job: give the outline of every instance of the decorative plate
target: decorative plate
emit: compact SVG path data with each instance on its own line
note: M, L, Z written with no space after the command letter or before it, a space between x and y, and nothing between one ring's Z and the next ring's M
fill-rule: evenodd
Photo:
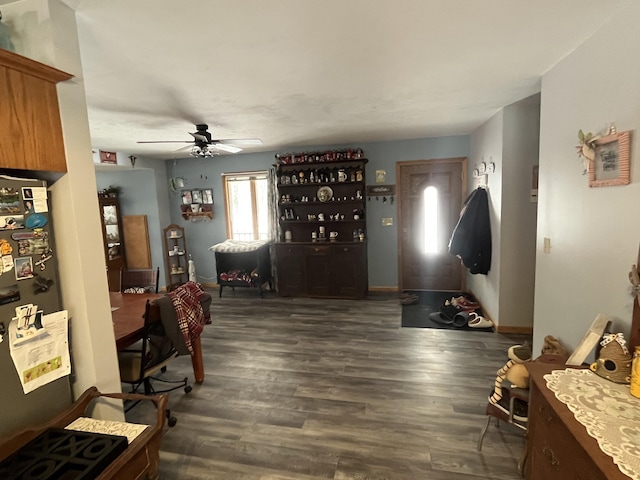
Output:
M333 190L328 186L323 186L318 189L317 193L317 197L320 202L326 202L330 200L333 196Z

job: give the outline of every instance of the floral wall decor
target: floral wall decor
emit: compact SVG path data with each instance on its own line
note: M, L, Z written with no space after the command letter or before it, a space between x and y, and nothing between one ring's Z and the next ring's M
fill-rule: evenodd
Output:
M584 133L581 129L578 133L579 143L576 147L578 156L583 160L583 174L589 174L589 187L620 185L630 184L630 131L618 133L613 123L601 134Z
M602 137L599 135L595 135L590 132L585 134L581 128L578 133L579 143L576 147L578 156L582 158L583 166L583 175L587 174L589 166L589 163L593 161L595 157L595 141Z

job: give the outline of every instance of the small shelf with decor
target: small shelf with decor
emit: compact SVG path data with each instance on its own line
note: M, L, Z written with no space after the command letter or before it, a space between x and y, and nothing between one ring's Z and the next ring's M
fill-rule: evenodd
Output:
M192 209L190 205L181 205L181 213L182 217L186 220L197 221L207 221L208 218L210 220L214 218L212 205L202 205L200 210L196 210Z
M210 188L206 188L202 189L185 189L181 191L182 203L180 207L182 216L185 220L189 220L193 222L200 221L207 221L213 219L213 190Z
M176 224L172 224L163 229L164 251L165 255L167 284L167 290L170 291L187 282L188 278L188 256L186 246L186 241L183 228Z

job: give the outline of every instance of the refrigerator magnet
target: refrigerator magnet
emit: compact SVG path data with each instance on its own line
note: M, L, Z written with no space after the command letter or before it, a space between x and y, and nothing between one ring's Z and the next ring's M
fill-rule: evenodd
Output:
M5 239L0 239L0 255L9 255L13 252L13 248L9 242Z
M41 271L44 271L46 267L46 262L52 258L53 258L53 252L50 248L49 250L43 253L42 254L40 260L36 261L34 265L39 266Z
M12 270L14 266L14 260L12 256L10 255L5 255L7 256L2 256L2 270L3 272L7 272Z
M24 215L13 215L11 216L0 216L0 230L12 230L24 228Z
M26 227L30 229L39 229L44 227L47 223L47 219L43 214L35 213L28 216L25 223Z
M15 274L17 280L22 280L34 277L33 276L33 266L31 257L22 257L14 259Z

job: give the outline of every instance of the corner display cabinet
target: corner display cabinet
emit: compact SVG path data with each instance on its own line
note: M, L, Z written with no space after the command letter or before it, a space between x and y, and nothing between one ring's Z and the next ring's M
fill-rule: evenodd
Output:
M167 285L167 291L171 291L188 281L188 257L184 232L184 228L176 224L172 224L163 229L163 236L166 267Z
M275 245L278 294L282 296L297 296L358 299L366 297L368 286L367 274L365 165L368 160L361 158L360 150L356 159L346 155L335 156L335 152L325 152L321 157L317 155L276 157L280 161L276 164L279 226L279 238Z
M99 194L99 200L100 214L102 229L104 250L108 281L109 291L120 291L120 271L127 268L124 244L122 222L118 197L114 195L107 195Z

